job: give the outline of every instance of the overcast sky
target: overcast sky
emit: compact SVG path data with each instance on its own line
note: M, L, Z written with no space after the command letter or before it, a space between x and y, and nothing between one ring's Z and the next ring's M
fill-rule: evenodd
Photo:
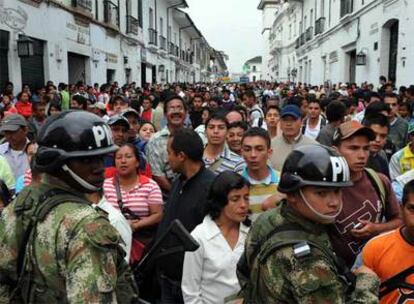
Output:
M190 16L198 28L207 40L210 45L216 49L225 51L229 58L229 72L241 72L244 62L253 57L260 55L262 51L261 28L261 11L257 10L258 0L187 0L189 8L185 10Z

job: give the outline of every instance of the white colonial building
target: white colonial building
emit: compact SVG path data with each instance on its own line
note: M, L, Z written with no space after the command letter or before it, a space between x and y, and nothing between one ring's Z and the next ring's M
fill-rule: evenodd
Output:
M252 82L260 80L264 79L263 78L263 72L262 57L260 56L256 56L246 61L243 66L243 70L244 76L248 77L249 81Z
M47 80L51 80L56 84L60 82L71 83L82 81L88 84L97 83L101 84L116 81L121 84L135 81L139 86L148 83L209 81L214 61L211 56L212 49L187 13L180 9L188 7L185 0L0 0L0 90L2 90L6 81L13 81L17 93L23 84L28 84L33 88L43 86ZM30 45L30 56L25 56L26 45Z
M413 84L414 80L411 73L414 69L414 39L410 32L414 25L414 1L396 0L262 0L258 7L263 13L263 32L264 46L264 66L269 66L269 72L264 74L265 79L283 81L290 80L316 84L321 84L325 82L353 82L360 83L364 81L377 84L379 76L383 75L398 85L406 85ZM273 15L272 22L269 21L269 15Z

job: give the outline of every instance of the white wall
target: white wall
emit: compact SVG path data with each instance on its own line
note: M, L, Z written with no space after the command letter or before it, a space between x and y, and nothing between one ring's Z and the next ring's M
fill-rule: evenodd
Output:
M340 19L340 0L333 1L325 0L303 0L303 15L307 17L302 19L304 32L309 26L313 26L313 39L297 49L291 45L291 41L287 36L289 24L292 20L294 15L301 15L301 3L292 0L291 5L295 5L297 9L278 18L274 28L284 27L281 36L274 38L283 40L283 47L277 52L272 53L272 62L279 63L279 80L286 80L287 65L293 66L292 62L296 55L296 67L303 72L298 74L298 81L320 84L328 80L334 83L350 80L349 66L350 62L349 52L355 50L358 54L361 50L366 53L367 64L363 66L356 66L355 81L359 83L367 81L378 85L378 79L380 75L388 76L388 67L389 31L387 27L390 19L399 19L399 37L397 61L397 85L408 85L414 83L410 73L414 68L414 39L410 33L414 23L414 1L397 0L393 1L365 0L363 6L361 1L354 1L354 9L352 13ZM325 17L325 29L323 33L315 37L314 33L315 27L315 22L323 13ZM311 25L310 16L313 8L313 19ZM298 18L296 26L299 27L300 18ZM270 46L267 52L273 51ZM374 44L378 45L375 51Z

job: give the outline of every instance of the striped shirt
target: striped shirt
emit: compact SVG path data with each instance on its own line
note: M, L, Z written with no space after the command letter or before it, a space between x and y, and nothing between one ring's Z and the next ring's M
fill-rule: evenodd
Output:
M249 191L249 200L250 208L249 208L252 213L251 219L254 220L263 212L262 207L262 203L269 197L277 193L277 188L279 181L279 172L269 167L269 174L267 178L261 181L253 180L248 174L247 167L242 171L242 176L249 181L251 185Z
M136 186L126 191L120 186L121 195L124 206L128 208L135 214L142 218L148 217L150 214L149 205L162 205L163 203L161 192L160 188L156 182L142 175L140 175ZM113 177L105 180L103 188L105 197L110 204L119 210L119 207L114 179Z
M212 160L203 157L203 160L206 167L212 171L217 174L227 170L239 173L242 171L245 164L244 160L237 154L232 151L225 145L225 146L222 152L216 159Z

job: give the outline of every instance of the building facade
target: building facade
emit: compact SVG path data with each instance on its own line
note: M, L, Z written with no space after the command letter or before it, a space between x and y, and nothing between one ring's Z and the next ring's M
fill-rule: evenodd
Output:
M411 59L414 54L414 40L409 33L414 23L414 1L394 0L311 0L268 1L263 0L258 4L264 15L273 12L273 21L269 30L268 47L263 50L268 58L270 72L266 79L284 81L288 80L314 84L346 82L353 82L360 83L366 81L377 85L379 76L383 75L398 85L408 85L414 83L410 74L414 67L414 60Z
M246 61L243 66L243 70L244 76L248 78L250 82L258 81L263 79L263 70L262 57L260 56L256 56Z
M214 62L210 56L212 48L198 29L188 14L180 9L187 7L186 0L27 0L0 0L0 91L7 81L13 81L18 92L23 84L29 84L32 89L43 86L48 79L56 83L74 83L82 81L88 84L97 83L102 84L117 81L121 84L135 81L139 87L147 83L197 82L210 80L211 68ZM31 56L23 56L21 50L22 42L29 38L33 49Z

